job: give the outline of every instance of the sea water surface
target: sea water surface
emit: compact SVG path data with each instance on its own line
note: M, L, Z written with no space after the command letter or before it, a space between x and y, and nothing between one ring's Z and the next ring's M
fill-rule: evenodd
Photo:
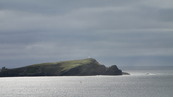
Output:
M0 97L173 97L173 70L172 68L168 68L164 69L158 68L160 69L130 69L126 71L132 75L114 76L66 76L36 77L4 77L0 78Z

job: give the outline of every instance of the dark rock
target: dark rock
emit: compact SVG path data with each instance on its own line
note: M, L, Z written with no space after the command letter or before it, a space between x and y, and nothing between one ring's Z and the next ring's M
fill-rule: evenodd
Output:
M118 69L119 68L115 65L110 66L112 67L107 68L107 69L105 73L105 75L122 75L122 70Z

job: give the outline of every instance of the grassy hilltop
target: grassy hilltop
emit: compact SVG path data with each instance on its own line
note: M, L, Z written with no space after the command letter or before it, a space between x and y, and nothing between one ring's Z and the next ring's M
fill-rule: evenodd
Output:
M11 69L7 69L3 70L0 71L0 75L1 77L14 76L76 76L93 75L122 75L122 71L118 69L116 65L114 65L110 67L106 67L97 62L96 60L92 58L90 58L86 59L76 60L66 61L51 63L47 63L35 64L23 67Z

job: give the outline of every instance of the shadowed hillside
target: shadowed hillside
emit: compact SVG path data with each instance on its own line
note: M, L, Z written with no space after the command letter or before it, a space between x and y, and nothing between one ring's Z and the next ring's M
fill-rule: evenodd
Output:
M92 58L90 58L86 59L78 60L66 61L51 63L47 63L35 64L23 67L11 69L5 69L0 71L0 75L1 77L16 76L78 76L95 75L122 75L122 71L119 69L118 69L116 65L114 65L110 67L106 67L97 62L96 60Z

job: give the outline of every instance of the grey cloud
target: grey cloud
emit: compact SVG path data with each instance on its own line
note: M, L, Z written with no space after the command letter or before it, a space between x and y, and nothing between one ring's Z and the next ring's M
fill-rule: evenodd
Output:
M16 33L4 34L0 34L0 43L3 44L17 44L15 45L20 44L25 45L35 42L40 40L36 37L34 37L38 34L34 34L33 36L33 33L28 33L30 32L26 33Z
M159 20L162 20L166 22L173 22L173 17L172 19L173 15L173 8L171 9L163 9L159 10Z
M15 10L19 10L24 11L33 12L47 14L57 14L61 13L61 14L65 12L65 13L70 11L73 10L81 8L103 6L115 6L128 5L138 1L139 0L134 0L123 2L125 1L115 0L99 0L99 2L96 0L89 1L87 0L69 0L65 1L59 0L48 0L50 1L44 0L36 0L38 1L32 0L29 1L25 0L1 0L0 2L1 6L1 9Z
M75 0L64 1L60 0L32 0L28 1L22 0L11 1L5 0L0 1L1 6L0 15L0 63L9 66L19 66L43 62L47 62L72 59L87 58L88 56L93 57L104 63L112 64L117 63L117 64L130 65L161 65L164 63L170 64L173 53L172 51L173 47L172 43L173 39L172 29L173 23L170 16L172 16L172 11L171 4L167 7L165 2L159 0L159 3L155 4L156 0L130 0L128 1L112 0ZM173 2L168 0L167 0L167 2Z
M67 30L66 27L70 30L79 29L85 30L90 29L96 30L97 29L143 29L154 28L156 29L162 27L172 28L173 27L169 25L171 24L166 24L161 22L156 19L159 15L158 10L157 8L153 8L134 6L99 6L95 7L83 7L73 10L70 11L64 14L45 15L36 13L31 13L20 11L13 11L3 10L5 11L0 13L5 13L6 15L4 18L5 21L2 22L2 26L4 28L0 30L4 31L3 30L11 30L9 29L16 30L22 30L22 29L26 30L30 30L32 29L38 31L36 30L44 31L46 30L51 31L49 30L56 31Z

